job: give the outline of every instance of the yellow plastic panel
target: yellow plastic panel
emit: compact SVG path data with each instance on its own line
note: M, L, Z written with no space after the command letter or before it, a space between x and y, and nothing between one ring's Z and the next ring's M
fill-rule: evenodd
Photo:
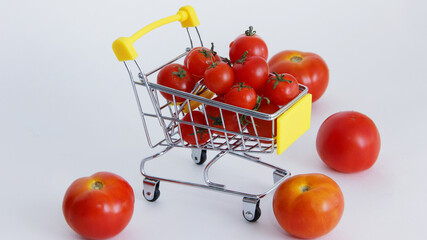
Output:
M294 142L304 133L310 128L312 98L311 94L307 94L284 113L278 117L277 122L277 154L281 154Z

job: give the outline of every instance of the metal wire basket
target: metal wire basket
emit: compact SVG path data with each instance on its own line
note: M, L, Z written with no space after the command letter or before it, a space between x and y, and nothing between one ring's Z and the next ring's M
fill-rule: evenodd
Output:
M119 61L123 61L128 72L149 146L153 148L161 146L166 148L156 154L142 159L140 167L140 171L145 178L143 194L148 201L156 201L160 194L159 187L160 181L164 181L228 193L243 197L243 217L250 222L257 221L261 213L259 205L260 199L272 191L289 176L290 172L262 161L251 153L281 153L309 128L310 124L311 102L311 96L304 85L299 85L300 93L296 98L273 114L268 114L252 110L245 109L220 102L211 99L213 95L203 84L203 79L198 82L191 93L181 91L161 85L149 80L150 76L154 74L165 66L182 58L194 47L189 28L194 28L202 47L204 45L197 27L199 23L194 10L190 5L180 8L177 14L162 19L148 25L130 37L117 39L113 44L113 49ZM186 29L191 45L181 54L165 64L145 74L137 60L137 55L132 43L153 29L174 21L180 21L182 26ZM209 168L226 154L231 154L273 169L273 176L274 184L264 192L256 194L227 189L225 185L213 182L209 178ZM191 156L195 163L201 165L207 160L207 150L220 151L208 163L203 170L204 184L184 181L149 175L145 170L146 162L160 157L174 147L191 148ZM224 118L225 113L230 114L238 121L245 119L245 124L238 124L238 129L229 130L224 125L220 127L211 125L206 109L210 107L219 111L222 123L225 123ZM207 142L201 143L196 139L195 144L189 144L182 139L182 125L192 126L194 136L197 136L197 130L202 129L208 133L209 138ZM257 134L260 130L257 121L266 121L271 123L271 135L263 135ZM159 141L154 142L150 132L151 127L161 127L163 135ZM201 112L206 121L202 123L193 121L195 111ZM144 108L142 102L149 98L152 104L152 108ZM172 101L168 101L160 96L162 92L172 95ZM192 121L186 121L182 119L187 113ZM158 123L153 125L147 119L156 119ZM186 99L182 102L178 102L179 99Z

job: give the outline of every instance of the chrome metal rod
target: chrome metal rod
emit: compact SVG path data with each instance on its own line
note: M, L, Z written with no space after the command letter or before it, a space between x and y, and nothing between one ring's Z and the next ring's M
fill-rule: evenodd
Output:
M222 151L214 157L207 165L204 170L203 174L204 178L204 181L210 186L212 186L220 188L225 188L225 185L212 182L213 181L210 181L208 172L212 165L216 162L228 152L226 151Z
M152 148L154 147L151 141L151 139L146 122L145 118L145 114L142 108L142 106L139 97L138 92L136 88L135 83L132 72L125 61L124 60L124 64L127 70L130 77L132 87L136 100L139 111L144 128L144 129L149 146Z

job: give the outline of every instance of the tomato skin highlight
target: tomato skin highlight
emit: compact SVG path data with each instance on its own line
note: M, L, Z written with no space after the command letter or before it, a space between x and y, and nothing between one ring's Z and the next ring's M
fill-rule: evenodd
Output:
M288 73L294 76L300 84L307 86L309 90L308 92L312 94L312 101L315 102L325 93L329 82L329 70L325 61L318 55L314 53L291 50L285 50L274 55L268 62L270 68L270 72L284 73Z
M361 113L353 111L345 111L333 114L324 121L319 129L316 140L316 146L318 154L324 163L335 170L346 173L350 173L362 171L371 168L376 161L379 155L381 146L381 139L377 128L374 122L367 116Z
M322 174L314 173L312 174L304 174L292 176L286 180L277 188L273 198L273 210L276 218L281 227L291 235L301 238L314 238L322 236L330 232L339 222L342 216L344 209L344 197L338 185L330 178Z
M84 237L90 239L105 239L110 238L120 233L128 224L132 218L134 207L134 195L133 190L129 184L122 178L115 174L107 172L98 172L89 177L85 177L77 179L70 185L65 194L63 201L63 212L65 219L68 224L75 232ZM101 182L103 188L97 189L93 188L95 182Z
M157 79L157 83L161 85L165 86L182 91L190 93L193 89L196 83L190 74L187 68L180 64L174 63L164 66L159 72ZM173 100L172 95L164 92L160 92L163 97L172 102ZM186 99L179 97L175 97L176 102L182 102ZM182 75L178 74L181 70Z

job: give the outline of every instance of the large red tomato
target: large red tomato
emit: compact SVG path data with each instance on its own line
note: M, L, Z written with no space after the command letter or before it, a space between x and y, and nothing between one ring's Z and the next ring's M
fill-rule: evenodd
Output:
M379 133L375 124L368 116L354 111L345 111L336 113L327 118L323 123L320 128L317 135L316 144L317 150L320 157L328 166L338 171L348 173L360 171L368 169L375 163L379 155L381 142Z
M270 68L270 72L284 73L288 73L292 75L297 79L298 83L302 84L308 87L309 91L312 95L312 101L314 102L320 98L324 93L328 85L329 79L329 71L327 66L324 60L318 55L314 53L296 51L292 50L285 50L287 51L282 51L273 56L268 62Z
M338 185L330 178L322 174L315 173L313 174L304 174L291 177L282 183L277 189L273 198L273 210L276 218L281 227L290 234L300 238L315 238L326 234L332 230L339 222L344 210L344 197Z
M248 51L247 56L259 56L267 60L268 56L268 49L266 44L261 37L254 32L252 26L250 26L248 31L247 29L244 34L239 35L234 41L230 43L229 47L230 47L229 53L230 61L233 63L240 59L243 54Z
M107 172L99 172L91 176L80 178L74 181L66 191L63 202L63 212L65 219L70 227L76 232L85 238L94 239L104 239L112 237L121 232L128 224L133 214L134 206L134 195L133 190L129 184L122 178L115 174Z
M174 63L164 66L160 71L157 77L157 83L161 85L176 89L182 91L187 92L191 92L195 86L195 82L190 74L189 75L188 69L180 64ZM173 95L163 92L159 92L169 101L173 101ZM175 101L182 102L186 99L179 97L175 97Z

